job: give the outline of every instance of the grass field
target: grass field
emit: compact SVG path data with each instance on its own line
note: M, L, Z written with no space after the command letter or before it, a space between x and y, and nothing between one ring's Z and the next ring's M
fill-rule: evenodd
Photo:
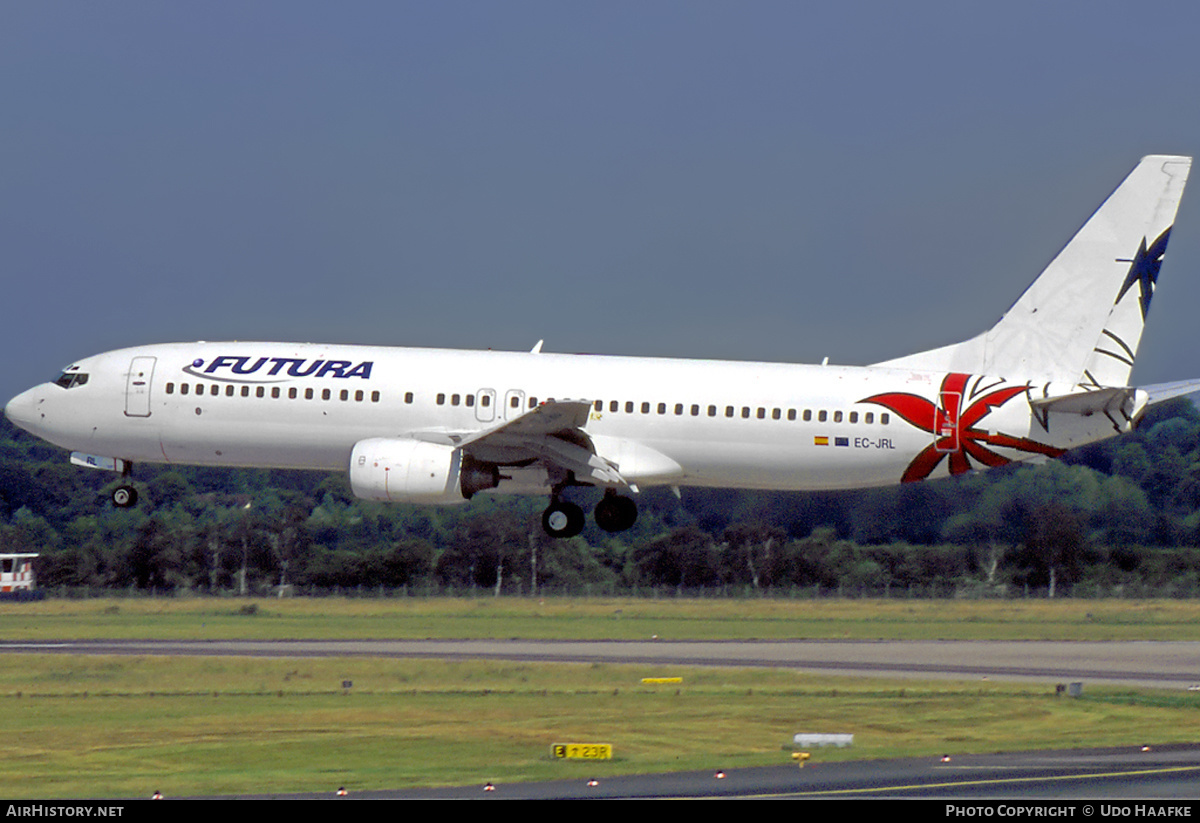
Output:
M1053 688L1000 683L896 682L806 675L784 670L681 668L661 672L644 666L344 659L101 657L17 654L0 656L0 734L6 742L0 769L9 797L143 797L158 789L170 796L378 788L565 778L700 768L731 768L787 762L786 745L797 731L855 733L854 749L816 751L814 760L1194 741L1200 728L1199 697L1192 693L1089 687L1082 699L1054 697ZM1184 602L1008 602L516 600L146 600L56 601L0 607L5 640L61 638L516 637L577 638L797 638L1196 639L1197 606ZM548 748L555 742L607 742L616 748L611 762L571 763L552 760ZM642 676L681 675L682 686L644 686Z
M492 598L473 598L405 598L383 599L324 598L270 599L148 598L43 601L38 603L0 603L0 622L5 640L91 639L420 639L424 638L643 639L656 635L665 639L867 639L1060 640L1200 640L1200 601L1059 600L952 601L892 600L812 600Z

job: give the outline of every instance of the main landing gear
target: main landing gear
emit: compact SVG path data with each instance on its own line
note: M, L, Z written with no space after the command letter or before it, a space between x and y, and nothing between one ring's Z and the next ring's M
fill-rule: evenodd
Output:
M595 507L594 518L599 527L609 533L617 533L629 529L636 520L638 512L635 502L629 497L617 494L609 489Z
M608 490L594 509L594 519L599 527L609 533L616 533L629 529L637 519L637 508L635 502L630 498ZM576 536L583 530L585 523L585 516L582 509L573 503L562 500L555 496L543 513L542 522L545 532L553 538L568 538Z
M583 530L585 523L585 517L581 508L573 503L556 499L552 499L550 504L543 513L542 522L545 532L552 537L559 538L568 538L576 536Z

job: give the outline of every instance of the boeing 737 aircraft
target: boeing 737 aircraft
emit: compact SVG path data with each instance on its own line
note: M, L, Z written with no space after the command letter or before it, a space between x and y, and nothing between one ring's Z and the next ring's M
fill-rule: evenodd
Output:
M1129 377L1191 162L1189 157L1148 156L1140 163L993 328L964 342L865 367L664 359L542 353L540 344L522 353L274 343L178 343L123 349L79 360L53 381L21 393L4 410L13 424L70 451L73 463L115 471L129 478L135 462L348 471L354 493L363 499L434 504L460 503L481 492L549 494L542 524L551 536L573 537L585 526L584 512L562 495L569 486L593 486L605 490L593 513L598 526L612 533L628 529L638 516L631 494L649 485L798 490L857 488L907 482L1060 455L1068 449L1129 431L1150 404L1198 390L1200 381L1131 388ZM117 506L134 505L137 493L127 479L112 495Z

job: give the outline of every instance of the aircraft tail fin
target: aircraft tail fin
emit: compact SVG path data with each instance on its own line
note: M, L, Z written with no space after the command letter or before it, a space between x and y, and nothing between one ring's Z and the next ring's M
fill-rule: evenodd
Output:
M886 367L1001 375L1010 379L1106 386L1127 385L1172 226L1191 165L1191 157L1157 155L1145 157L991 330L967 341L877 364Z

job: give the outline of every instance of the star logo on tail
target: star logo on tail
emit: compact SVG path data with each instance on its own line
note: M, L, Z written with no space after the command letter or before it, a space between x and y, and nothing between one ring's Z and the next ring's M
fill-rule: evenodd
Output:
M1148 249L1145 236L1142 240L1135 258L1131 261L1131 266L1115 302L1119 303L1128 291L1137 283L1139 290L1139 298L1142 317L1145 321L1157 279L1159 275L1171 229L1167 227Z

